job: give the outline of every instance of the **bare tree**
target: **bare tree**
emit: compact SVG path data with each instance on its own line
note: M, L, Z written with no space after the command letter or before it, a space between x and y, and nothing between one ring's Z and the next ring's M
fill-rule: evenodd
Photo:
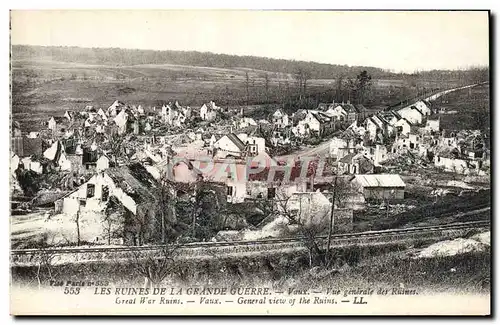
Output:
M224 228L227 218L224 201L225 197L218 192L214 186L214 185L207 182L200 181L193 186L194 190L194 195L191 196L189 204L190 206L192 220L191 229L191 234L193 238L203 239L204 240L213 237L215 229L219 229Z
M364 71L357 75L355 82L355 93L354 91L355 96L355 100L358 104L362 104L365 100L368 92L369 91L372 84L372 78L365 69Z
M40 289L43 282L47 282L51 280L57 280L61 272L54 268L54 259L57 255L49 248L62 244L66 244L70 241L67 240L64 242L60 240L56 241L56 234L49 234L45 233L42 246L38 250L34 259L36 266L36 271L34 276L38 284L38 288Z
M331 261L330 255L331 257L331 237L334 231L334 213L336 205L340 206L350 196L352 189L348 183L346 182L344 178L339 178L338 176L334 176L334 180L331 186L331 194L332 204L330 214L330 218L327 244L327 248L326 255L328 259L328 266Z
M246 104L249 105L249 91L250 83L250 79L248 71L246 71L245 74L245 80L246 96Z
M161 174L160 180L160 189L158 207L159 213L161 220L161 242L165 244L167 241L167 226L168 220L176 221L176 217L175 202L176 202L175 191L172 184L171 179L171 165L169 162L167 165L167 170Z
M129 160L126 151L125 141L125 137L117 135L118 134L112 134L107 137L107 145L109 148L113 160L116 165L118 159L123 159L127 162Z
M340 74L337 78L335 82L335 100L338 101L341 99L344 100L344 84L345 76L344 74Z
M300 100L301 100L305 97L307 88L307 83L311 76L310 72L304 68L300 67L298 68L297 68L294 75L295 75L295 79L297 84L298 92L299 90Z
M77 246L80 246L81 239L80 234L80 214L81 214L80 210L80 206L78 206L78 209L75 217L75 221L77 233Z
M178 256L178 251L179 245L175 245L165 245L158 248L151 252L140 252L136 251L132 252L132 269L139 275L144 277L145 281L145 287L152 287L161 283L172 271L174 267L175 260Z
M301 218L302 212L301 199L299 203L299 210L297 211L291 209L291 196L286 194L284 191L278 191L275 199L276 209L276 213L284 217L292 224L297 225L299 231L302 236L303 242L307 249L308 250L310 266L322 265L326 265L323 252L320 241L317 237L320 233L320 229L312 224L308 224Z
M266 103L270 102L269 101L269 77L267 73L264 75L265 83L265 89Z
M438 180L432 177L430 177L429 180L429 186L431 187L432 191L431 190L431 195L434 196L434 202L432 203L436 204L440 195L440 193L439 189L440 189Z
M116 210L113 208L119 206L119 203L114 204L116 199L113 197L108 198L110 202L107 206L104 212L104 217L102 221L104 231L106 235L108 245L112 244L111 243L111 239L116 237L123 238L124 235L125 216L123 212L124 211Z

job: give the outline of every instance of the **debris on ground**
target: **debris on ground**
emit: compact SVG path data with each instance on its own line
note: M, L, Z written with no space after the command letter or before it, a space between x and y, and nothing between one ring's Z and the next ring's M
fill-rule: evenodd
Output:
M457 238L457 239L438 242L429 246L429 247L423 249L415 258L429 258L438 257L453 256L466 253L473 252L481 252L485 250L490 243L486 244L477 239L470 238L466 239L462 238ZM481 237L477 237L483 240L487 240L485 235ZM479 234L475 236L482 235L484 234Z
M485 245L489 246L491 245L490 240L490 231L486 232L485 232L477 234L471 237L471 239L473 239Z

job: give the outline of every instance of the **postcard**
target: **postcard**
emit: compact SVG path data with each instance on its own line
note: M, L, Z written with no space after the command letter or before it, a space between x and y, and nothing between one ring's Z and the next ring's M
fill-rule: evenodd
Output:
M10 11L11 74L10 141L10 312L16 315L491 315L491 165L489 11L130 10L14 10Z

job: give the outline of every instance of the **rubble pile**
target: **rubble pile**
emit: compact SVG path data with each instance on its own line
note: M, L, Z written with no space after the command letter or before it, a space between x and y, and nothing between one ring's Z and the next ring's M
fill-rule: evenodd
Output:
M438 257L453 256L473 252L480 252L485 251L486 248L490 246L490 232L488 232L479 234L467 239L463 238L459 238L452 240L443 241L433 244L428 247L423 249L417 256L417 258L429 258Z

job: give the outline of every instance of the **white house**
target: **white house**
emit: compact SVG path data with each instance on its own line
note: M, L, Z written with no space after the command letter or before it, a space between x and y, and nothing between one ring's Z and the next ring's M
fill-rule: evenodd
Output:
M330 106L326 112L324 113L328 116L340 121L347 120L348 113L344 108L344 107L340 105L335 105L337 106Z
M448 149L439 153L436 153L434 157L434 166L442 168L446 171L465 175L472 174L484 175L484 171L479 170L482 166L482 161L479 159L473 159L463 156L458 155L456 156L452 154Z
M264 138L260 137L250 136L244 133L241 133L237 135L240 140L248 147L248 152L251 154L258 154L266 151L265 140Z
M410 123L415 124L420 124L423 122L424 116L422 112L416 107L412 105L404 108L398 111L398 114L402 117L408 120Z
M431 108L423 101L419 101L414 104L414 105L424 116L428 116L431 115Z
M357 152L357 143L356 138L352 137L344 136L346 137L334 137L330 142L329 149L330 157L335 158L338 160L342 158L348 154Z
M121 110L119 114L118 114L114 117L114 121L118 128L118 134L122 135L126 133L127 129L128 115L125 110Z
M340 174L344 173L345 174L370 174L374 172L374 165L373 161L362 153L351 153L341 158L338 162L338 173Z
M256 121L252 118L244 117L242 117L239 121L235 123L235 126L238 128L244 128L250 126L256 126L258 125Z
M322 133L325 129L331 126L330 124L332 120L329 116L322 112L317 111L309 110L306 115L305 117L302 121L304 126L307 125L307 127L310 131L314 131L318 133Z
M202 120L206 120L209 121L214 120L217 116L217 111L221 111L221 108L216 105L215 102L211 101L207 104L203 104L203 105L200 109L200 116Z
M215 119L217 115L217 112L211 105L203 104L201 108L200 109L200 117L202 120L211 121Z
M65 111L64 117L70 122L73 120L73 113L68 111Z
M279 128L284 128L291 124L290 123L288 114L284 113L280 108L273 113L272 120L273 124L274 124Z
M458 147L458 139L455 133L453 132L449 133L445 132L443 132L443 136L442 134L438 139L438 146L442 147L443 148L448 148L452 149Z
M304 120L302 120L298 122L297 126L293 127L292 128L292 132L295 136L300 137L308 136L309 135L311 130L309 124Z
M409 121L404 118L399 119L394 125L397 131L398 129L399 134L406 135L410 133L411 129L411 125Z
M274 146L281 145L287 145L291 143L290 135L290 131L288 130L284 130L276 129L278 130L274 130L272 135L270 139L270 141Z
M177 104L174 108L171 104L167 104L169 105L163 105L161 110L161 114L163 122L169 125L177 127L182 127L185 122L187 118L187 116L179 109Z
M320 132L321 128L321 123L319 119L317 117L312 111L308 111L308 112L304 120L307 124L309 127L309 129L318 132Z
M113 117L115 117L118 113L119 109L125 106L125 104L117 100L116 100L108 107L107 111L107 115Z
M48 159L52 161L63 171L67 171L71 170L72 164L71 166L71 162L66 156L64 146L62 145L60 141L55 141L51 146L43 152L43 156Z
M67 195L63 200L63 213L67 215L76 215L78 212L83 213L87 212L94 213L98 213L103 212L111 196L115 197L128 211L135 215L140 204L147 204L156 201L155 190L157 190L159 185L149 173L139 163L132 166L124 166L112 168L99 172L94 175L86 182L73 192Z
M48 129L53 130L51 131L55 131L57 126L57 123L54 117L51 117L48 122L47 125L48 125Z
M99 115L101 119L107 123L108 118L106 114L103 110L104 109L100 108L99 109L97 113L98 117Z
M214 143L214 148L216 149L224 155L229 155L238 157L242 156L246 148L245 144L238 136L233 133L224 136Z
M382 133L382 131L377 123L370 117L365 120L365 128L368 134L370 140L373 141L376 139L378 133Z
M171 111L170 105L162 105L160 113L162 120L165 123L167 123L169 114L170 109Z
M190 119L192 114L192 109L188 106L186 107L181 107L181 111L184 116L188 119Z
M384 145L377 144L374 146L364 147L363 153L373 161L374 165L374 166L378 166L389 158L388 153L387 147Z
M376 114L372 116L368 119L370 119L376 124L378 129L382 135L386 136L390 136L395 133L395 127L392 125L381 115Z
M96 162L96 170L97 172L105 170L109 168L110 167L110 163L109 158L105 155L101 155Z

